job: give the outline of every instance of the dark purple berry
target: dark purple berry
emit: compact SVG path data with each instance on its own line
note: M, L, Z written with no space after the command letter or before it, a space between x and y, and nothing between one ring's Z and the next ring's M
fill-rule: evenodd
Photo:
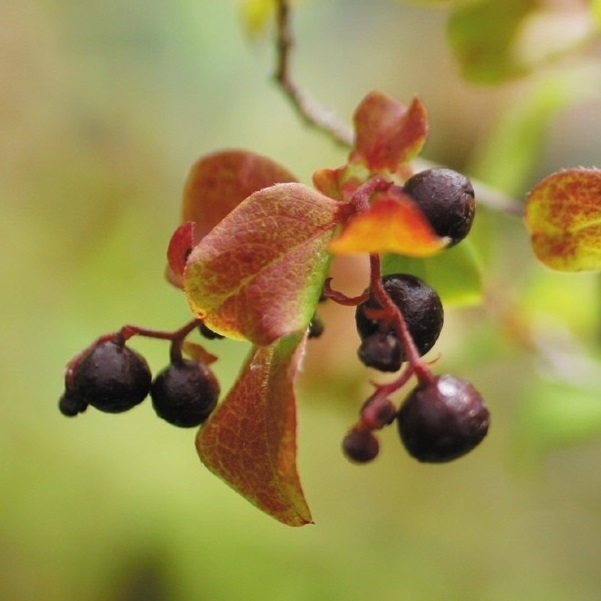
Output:
M171 364L156 377L152 384L151 393L152 404L157 415L169 423L181 427L196 427L205 421L216 406L220 389L217 379L206 365L185 358Z
M420 383L405 400L398 414L397 423L402 442L411 456L422 462L440 463L455 459L474 449L484 439L489 427L490 416L481 396L469 382L449 375L436 376L431 382Z
M441 237L448 237L450 241L449 246L456 244L467 236L471 228L475 212L475 200L473 188L468 178L454 170L443 168L433 168L416 173L405 182L403 189L418 205L430 223L436 234Z
M144 358L136 352L123 344L112 341L108 341L98 345L82 359L80 363L75 367L72 383L68 388L69 395L89 404L102 411L112 413L117 413L126 411L142 402L150 390L151 372Z
M438 338L444 322L444 314L441 301L437 293L421 279L409 274L389 274L382 279L384 289L401 313L418 351L421 356L430 350ZM397 371L406 357L405 350L390 319L373 319L369 312L382 307L373 296L356 307L355 317L357 330L362 341L359 351L359 357L365 365L384 371Z
M376 458L379 452L379 444L378 440L372 432L367 430L351 430L343 440L343 451L348 459L356 463L366 463L371 461Z

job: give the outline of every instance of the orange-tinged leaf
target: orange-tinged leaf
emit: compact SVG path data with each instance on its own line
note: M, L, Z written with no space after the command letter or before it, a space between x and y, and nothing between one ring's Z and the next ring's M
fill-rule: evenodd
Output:
M449 240L437 236L420 210L414 202L404 195L397 194L393 196L387 196L373 204L367 211L357 214L350 219L339 236L330 243L330 251L335 254L376 253L394 253L414 257L427 257L435 254L447 246Z
M210 470L257 507L281 522L291 526L300 526L313 522L301 486L296 465L296 405L293 384L304 347L305 335L297 334L279 340L270 346L253 348L241 373L230 392L199 431L196 441L197 451L202 461Z
M321 169L313 173L313 184L315 188L327 196L335 199L348 201L356 190L369 178L369 173L362 164L354 163L335 169Z
M185 182L181 222L196 222L200 237L206 234L241 202L254 192L277 183L288 182L295 182L296 178L280 165L268 158L249 151L236 149L220 151L200 158L192 167Z
M386 171L393 173L398 171L402 165L413 159L421 150L427 137L428 125L426 110L419 98L415 97L408 108L393 98L379 91L374 91L367 95L358 106L354 115L356 137L354 150L351 156L351 162L362 162L374 173Z
M184 276L185 291L192 311L213 331L231 338L246 339L258 345L266 345L283 336L307 328L319 298L330 260L327 247L341 218L341 209L344 205L302 184L289 183L275 185L252 194L200 241L189 256Z
M525 219L527 227L530 233L533 250L538 259L550 268L561 271L596 271L601 269L601 170L597 169L574 168L555 173L542 180L530 193L527 199Z

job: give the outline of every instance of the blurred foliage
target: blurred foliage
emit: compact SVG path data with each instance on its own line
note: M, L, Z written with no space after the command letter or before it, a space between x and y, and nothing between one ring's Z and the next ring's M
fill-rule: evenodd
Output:
M0 192L4 219L0 222L3 333L0 349L0 598L7 601L148 601L264 599L274 601L396 599L594 601L601 587L597 561L601 548L599 374L599 276L556 275L535 262L521 221L481 209L472 239L481 257L486 295L483 306L448 310L436 368L471 379L486 396L494 418L490 437L474 455L445 466L422 466L406 457L392 428L383 434L383 456L371 467L350 466L340 453L340 441L366 393L369 373L356 363L352 308L323 306L326 334L310 347L300 389L300 472L317 524L300 530L284 528L248 505L202 467L194 451L194 433L171 428L153 415L149 403L119 417L91 411L70 421L56 409L65 361L98 335L128 323L169 328L185 322L189 311L181 294L164 282L165 247L177 220L184 175L196 157L221 147L242 146L272 156L307 182L315 169L343 163L342 151L303 127L271 84L272 46L249 47L239 28L236 4L214 0L138 1L4 0L0 5ZM578 57L494 89L465 85L444 38L449 9L410 4L338 0L304 3L295 17L299 47L294 63L299 80L346 119L365 92L378 87L405 101L417 91L430 111L431 129L426 156L499 185L521 200L538 178L561 167L599 163L600 95L575 76L566 102L535 101L539 87L578 63ZM221 357L214 367L226 388L248 350L244 344L216 340L209 348ZM335 268L336 288L361 291L365 284L363 265L342 262ZM156 371L168 361L167 349L158 341L135 341ZM517 152L519 177L503 176L503 157ZM544 120L520 118L521 108L533 115L546 110Z

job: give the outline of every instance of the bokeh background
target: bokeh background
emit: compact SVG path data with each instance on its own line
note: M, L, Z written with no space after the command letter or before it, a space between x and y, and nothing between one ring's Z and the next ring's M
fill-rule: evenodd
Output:
M473 236L481 252L486 301L483 306L449 308L436 369L471 379L486 397L494 419L489 437L475 453L445 466L420 465L404 454L393 427L382 434L382 455L372 466L351 466L340 453L340 441L366 395L371 374L356 361L351 309L324 307L326 334L312 345L299 385L299 468L316 524L292 530L261 514L204 469L193 450L194 431L176 429L157 419L148 403L118 417L93 411L69 420L57 411L65 362L97 336L129 323L170 330L188 320L186 300L163 280L166 243L178 220L182 184L188 168L199 155L224 147L245 147L275 158L308 182L313 169L343 164L346 152L301 124L272 82L273 50L268 37L252 41L245 35L233 0L77 0L0 0L0 311L0 598L4 601L330 600L593 601L601 596L601 437L598 276L552 274L535 263L520 221L482 209ZM363 94L376 87L407 101L418 92L429 108L432 129L425 156L500 185L520 201L536 180L561 167L598 164L601 114L598 56L593 54L494 89L465 84L445 41L446 9L386 1L325 0L306 2L294 16L299 45L294 64L297 80L347 121ZM247 351L243 344L217 341L207 346L221 357L215 368L226 389ZM156 371L168 362L167 347L159 341L133 341ZM337 266L338 286L350 292L364 287L361 264Z

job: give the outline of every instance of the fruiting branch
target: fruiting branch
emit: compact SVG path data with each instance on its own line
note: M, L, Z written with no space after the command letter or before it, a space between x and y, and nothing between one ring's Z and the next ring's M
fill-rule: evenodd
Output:
M328 136L332 141L348 149L352 148L354 137L352 129L340 120L335 112L324 107L312 98L295 80L291 71L291 56L294 45L294 39L291 22L291 9L289 0L276 0L276 66L274 74L274 79L282 90L299 116L306 124L319 130ZM472 180L477 200L481 204L493 210L517 217L522 218L524 210L523 205L514 198L477 180ZM438 166L436 163L419 158L412 161L416 172Z

